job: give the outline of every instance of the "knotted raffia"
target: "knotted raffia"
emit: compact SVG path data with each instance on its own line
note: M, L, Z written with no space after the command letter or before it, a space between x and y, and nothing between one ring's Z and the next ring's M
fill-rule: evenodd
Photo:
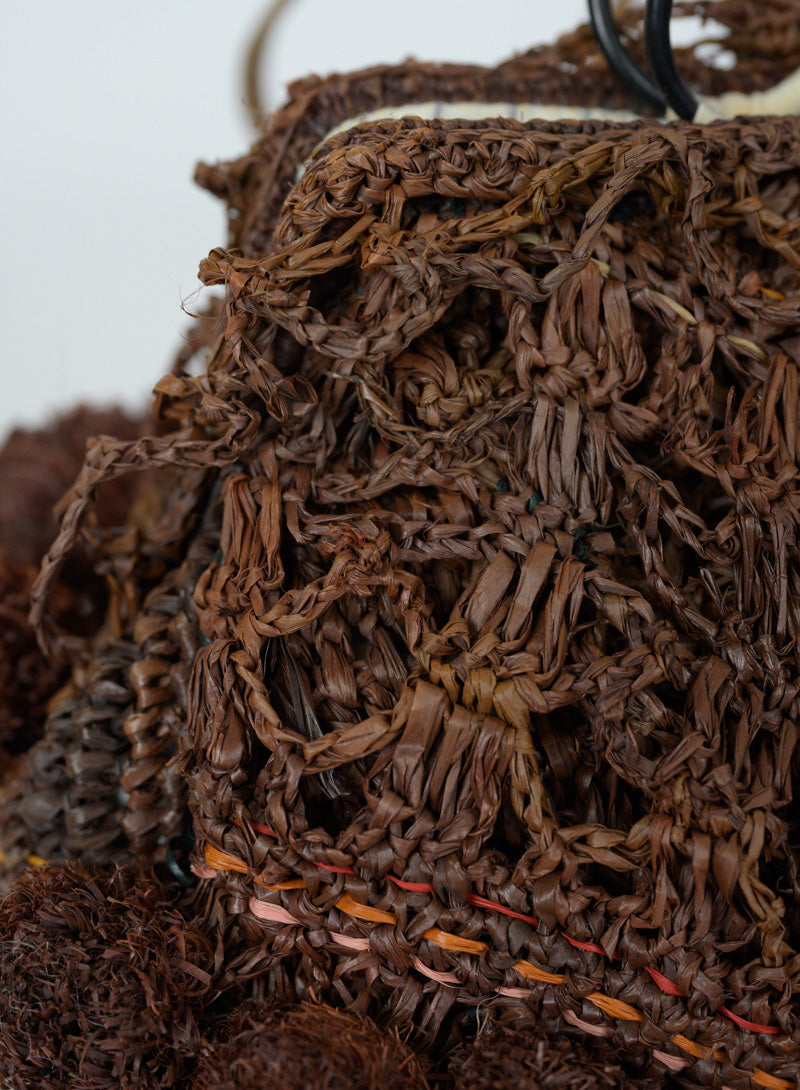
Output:
M254 994L314 995L415 1029L431 1044L466 1027L471 1009L598 1037L642 1068L676 1073L689 1084L788 1089L800 1080L797 998L800 823L791 808L798 783L798 440L797 306L800 133L796 119L690 124L383 121L338 135L319 150L295 185L295 174L327 130L371 104L433 98L625 100L588 62L586 33L492 71L406 66L304 85L250 157L204 175L232 203L237 249L213 251L200 270L205 282L226 287L225 328L200 378L173 372L157 389L173 432L129 444L97 443L65 509L61 535L44 565L33 612L48 647L57 634L43 613L45 595L98 486L135 468L180 467L194 483L171 494L185 526L179 557L141 602L172 602L169 651L156 650L160 629L129 611L140 657L133 673L149 723L124 728L155 739L162 696L194 820L200 893L222 987L253 980ZM722 3L713 12L732 26L739 86L762 84L766 72L744 46L746 4ZM764 20L787 69L800 64L797 35L780 37L788 3ZM152 798L160 794L169 745L152 751ZM710 90L732 77L694 63L686 67Z

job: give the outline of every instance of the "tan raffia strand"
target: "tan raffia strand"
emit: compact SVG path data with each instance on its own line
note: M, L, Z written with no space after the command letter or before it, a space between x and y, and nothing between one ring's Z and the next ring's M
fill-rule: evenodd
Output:
M406 65L301 85L250 157L203 175L232 204L235 248L214 251L202 265L203 279L226 289L224 329L200 378L178 369L159 384L160 408L175 428L167 435L96 444L64 508L63 527L36 588L34 614L46 646L60 646L45 597L100 484L145 467L197 474L186 494L167 473L177 556L136 601L177 611L165 650L156 620L135 629L141 711L168 708L197 838L198 905L217 950L218 986L323 999L400 1026L411 1022L429 1043L466 1031L470 1013L598 1038L639 1066L703 1084L788 1090L800 1081L798 864L800 825L792 808L798 787L798 442L797 308L800 129L795 119L693 125L384 121L336 136L295 176L326 133L362 108L432 98L532 99L565 100L571 80L584 101L630 106L607 75L588 76L588 30L493 72ZM745 89L800 63L786 3L765 14L759 62L744 40L754 7L718 4L742 55L735 77ZM152 797L162 792L170 745L153 752ZM685 68L716 91L731 73L705 74L699 61ZM764 40L783 43L770 77L763 63ZM154 712L144 748L160 729Z

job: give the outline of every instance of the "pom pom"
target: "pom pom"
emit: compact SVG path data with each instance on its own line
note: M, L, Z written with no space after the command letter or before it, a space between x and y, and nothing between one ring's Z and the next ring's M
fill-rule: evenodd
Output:
M78 866L48 866L26 872L0 906L0 1077L13 1085L52 1090L116 1090L135 1087L144 1090L174 1086L182 1075L187 1058L195 1056L200 1038L190 1004L206 990L210 977L202 967L208 956L205 940L187 926L178 912L164 902L163 890L152 877L119 868L108 874L91 874Z
M47 428L11 431L0 449L0 615L0 745L13 753L25 751L41 734L48 701L69 675L64 663L42 655L28 620L31 588L39 563L56 534L55 506L80 471L90 436L110 432L129 439L143 432L146 425L117 410L100 411L81 407L58 417ZM101 621L108 598L105 582L93 569L91 557L82 548L68 559L52 596L52 613L72 631L83 635L94 630ZM101 490L96 515L98 526L113 526L123 522L139 483L131 479L118 488Z
M66 676L62 666L42 656L28 621L29 595L34 569L16 569L6 564L0 555L0 701L0 744L13 751L27 748L41 732L48 701Z
M76 477L83 463L88 439L99 434L114 435L121 439L133 439L144 431L144 424L117 409L95 410L82 406L56 418L45 428L29 430L17 429L11 432L0 450L0 478L4 482L0 497L0 552L11 564L36 567L56 534L57 524L53 509ZM98 498L97 519L100 525L111 526L123 523L136 484L125 484L121 487L103 490Z
M396 1036L353 1014L340 1012L326 1006L308 1003L292 1006L274 1001L241 1005L218 1026L213 1040L205 1045L203 1056L191 1085L193 1090L396 1090L426 1090L427 1084L419 1060Z
M619 1064L619 1056L598 1047L593 1050L566 1036L546 1033L542 1030L519 1029L509 1026L499 1026L488 1033L479 1035L470 1045L458 1051L450 1063L450 1073L454 1084L461 1090L495 1090L499 1087L512 1087L516 1090L630 1090L654 1084L632 1080Z

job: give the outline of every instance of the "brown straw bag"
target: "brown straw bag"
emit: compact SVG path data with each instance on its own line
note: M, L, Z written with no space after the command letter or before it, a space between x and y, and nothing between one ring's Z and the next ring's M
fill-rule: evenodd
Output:
M419 1040L443 1051L474 1028L474 1015L598 1039L651 1075L669 1071L689 1085L790 1090L800 1081L800 825L793 800L799 787L798 322L800 127L795 117L694 124L397 119L364 123L320 143L334 127L372 107L436 99L634 105L605 69L587 28L494 69L409 64L298 84L248 157L199 174L232 208L232 244L201 263L204 283L225 286L225 310L201 377L177 369L156 388L171 432L130 442L98 441L65 504L62 528L34 592L34 615L44 646L57 651L60 637L45 609L48 587L72 547L97 487L136 469L168 469L156 568L130 560L141 586L117 636L133 642L123 825L133 850L151 856L180 825L181 773L195 828L198 908L217 947L217 987L328 1001L394 1025L413 1025ZM705 66L695 52L680 55L682 69L705 92L759 87L800 66L799 7L724 0L713 7L738 61L734 73Z

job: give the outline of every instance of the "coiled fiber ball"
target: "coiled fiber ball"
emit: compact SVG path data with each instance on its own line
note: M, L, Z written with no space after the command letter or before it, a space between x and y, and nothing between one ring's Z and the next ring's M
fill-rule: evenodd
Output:
M450 1065L451 1083L460 1090L497 1090L508 1087L514 1090L635 1090L642 1090L652 1082L632 1079L625 1073L616 1056L609 1050L592 1050L573 1038L558 1034L549 1034L541 1030L518 1029L511 1026L499 1026L489 1032L478 1036L455 1055Z
M0 906L0 1084L7 1080L14 1089L61 1090L153 1090L176 1085L190 1058L195 1057L200 1041L191 1005L206 989L211 978L203 969L208 945L164 899L163 890L151 876L117 868L113 873L92 874L78 866L47 866L24 873Z
M306 1003L294 1005L268 1001L241 1005L218 1026L213 1039L204 1046L203 1055L191 1086L193 1090L426 1090L427 1084L419 1060L393 1033L380 1029L365 1019L318 1004Z

